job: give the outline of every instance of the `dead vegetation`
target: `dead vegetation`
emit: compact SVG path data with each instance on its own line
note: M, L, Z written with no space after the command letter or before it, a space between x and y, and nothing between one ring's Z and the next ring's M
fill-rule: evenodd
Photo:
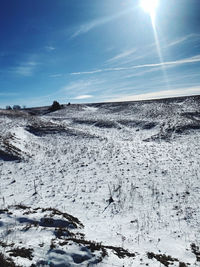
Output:
M54 124L49 122L49 123L40 122L40 123L30 125L26 126L26 130L32 134L36 135L37 136L42 136L50 134L54 134L59 133L59 134L63 133L67 133L67 130L63 127L59 125Z
M0 254L0 266L3 267L22 267L18 265L17 265L13 262L11 258L6 258L1 252Z
M179 263L179 267L187 267L186 263L182 262L179 261L179 260L168 255L162 254L156 254L152 252L148 252L147 255L149 259L155 259L162 264L167 267L173 264L173 262L177 262Z
M42 136L58 134L60 135L64 134L66 136L70 136L86 138L95 138L98 136L87 133L84 132L84 131L68 127L66 127L60 124L50 122L38 121L35 120L34 122L30 124L25 127L25 130L32 134L36 136L42 137Z
M1 108L0 113L0 117L4 116L12 118L27 118L29 115L26 111L22 110L2 110Z
M104 257L108 255L106 250L105 246L104 246L100 243L98 243L93 241L89 241L82 239L72 238L68 238L63 242L59 242L60 247L61 246L65 246L71 243L72 242L77 244L80 245L87 247L91 252L99 251L101 253L101 257L100 257L98 262L100 262L102 261Z
M13 241L12 243L8 243L1 241L0 242L0 247L6 248L7 247L13 247L14 245Z
M75 243L87 246L92 252L97 251L101 251L102 253L102 257L104 257L108 255L107 250L112 250L116 256L117 256L120 258L130 257L135 258L136 254L135 253L131 253L127 250L121 247L109 246L101 244L103 243L98 243L93 241L89 241L84 239L71 238L67 238L64 242L60 242L59 245L63 246L67 244L71 241L75 242Z
M57 215L61 216L67 220L76 228L82 228L84 227L82 223L79 220L79 219L67 213L64 213L54 208L45 208L47 209L42 209L42 212L50 211L52 215L52 216Z
M12 250L6 251L8 252L10 256L17 257L28 258L30 260L32 260L33 257L32 252L33 254L33 249L29 248L27 249L23 247L21 248L17 247L19 248L10 249Z
M191 245L191 249L194 254L195 254L197 262L200 262L200 250L199 246L198 246L193 243Z
M62 248L63 254L67 248L73 244L77 246L80 251L87 251L88 256L78 256L79 254L76 255L74 259L75 262L80 262L84 261L85 257L91 260L95 264L99 263L108 255L108 251L110 251L116 255L120 259L127 257L135 258L136 254L128 251L121 247L110 246L99 243L85 239L85 235L76 229L81 229L85 226L76 218L65 212L65 213L53 208L38 208L32 209L32 208L22 204L17 204L19 205L11 206L7 209L1 210L1 214L8 215L10 219L13 217L15 222L15 232L17 228L25 233L31 229L32 232L35 228L36 233L38 231L38 227L44 231L48 229L53 232L54 238L50 240L49 247L49 252L51 251L54 253ZM5 252L9 254L10 260L6 260L2 253L2 255L7 263L12 265L4 265L7 267L15 267L14 263L13 258L20 257L25 258L32 261L34 252L33 248L20 247L20 244L11 243L3 242L3 240L0 244L1 248L7 249ZM22 215L20 218L13 214L16 209L18 216L21 209ZM37 220L35 220L30 216L36 214ZM37 243L39 247L44 246L40 244L42 243ZM40 214L41 218L39 220L38 215ZM12 212L9 212L11 208Z
M16 146L12 144L13 142L17 141L14 135L13 134L9 134L9 135L4 137L0 136L0 159L4 160L5 161L17 161L19 162L27 156L27 154L21 150Z

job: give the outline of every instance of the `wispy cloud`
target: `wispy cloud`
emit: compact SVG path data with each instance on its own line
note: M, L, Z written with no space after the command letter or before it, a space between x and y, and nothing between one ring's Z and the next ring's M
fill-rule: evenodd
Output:
M46 46L45 49L50 52L50 51L54 51L56 48L52 46Z
M193 87L183 88L168 90L153 92L141 94L129 95L121 95L121 97L109 99L107 102L110 101L108 102L134 101L139 100L158 99L163 98L174 97L183 96L196 95L200 94L200 88L198 85L197 87Z
M80 95L75 97L74 98L74 99L79 100L91 98L94 96L90 95Z
M128 79L130 78L142 76L149 73L159 71L161 70L160 66L158 67L154 67L149 69L143 70L142 69L136 72L130 72L126 75L123 77Z
M196 56L191 57L178 60L165 62L161 63L150 64L146 64L142 65L134 66L131 68L139 68L150 67L154 67L163 66L163 65L167 67L169 66L173 66L185 64L192 63L200 62L200 55L196 55Z
M105 23L105 22L102 21L104 20L98 20L94 21L84 24L79 27L80 28L76 30L71 37L72 39L78 36L88 32L94 28L99 26Z
M118 64L118 66L122 66L125 65L130 64L139 60L144 60L148 58L157 57L157 49L155 41L154 43L148 44L149 45L144 45L139 49L131 48L126 50L119 53L115 56L107 60L106 63L107 64ZM200 34L197 34L193 33L188 35L182 36L173 40L168 40L164 39L164 38L160 40L160 44L161 50L165 50L178 45L190 42L191 43L197 42L200 38Z
M124 67L110 68L100 69L86 72L82 72L70 73L73 75L77 75L94 74L103 72L122 71L123 71L135 69L148 68L161 67L165 66L166 68L170 67L174 67L180 65L195 63L196 63L200 62L200 55L196 55L196 56L191 57L173 61L169 61L163 62L146 64L136 65L128 67Z
M16 67L11 69L11 71L15 74L22 76L29 77L27 76L32 76L35 70L37 65L38 65L38 63L33 61L27 61L29 62L21 63L20 65Z
M167 44L166 47L171 47L177 45L186 41L189 37L190 36L192 35L188 35L183 37L182 37L178 39L172 41Z
M93 74L105 72L120 71L126 70L133 69L133 67L117 67L115 68L108 68L95 70L91 71L81 72L77 72L69 73L72 75L82 75Z
M111 16L98 19L91 21L87 23L85 23L79 26L79 28L72 34L71 39L72 39L78 36L86 33L96 28L112 21L119 18L120 17L128 13L132 12L133 9L129 9L131 8L128 9Z
M88 89L88 87L89 87L94 83L90 80L77 80L79 81L75 81L70 83L62 88L61 87L61 91L66 92L71 92L69 93L77 92L77 90L79 91L83 91Z
M7 93L9 92L1 92L0 95L2 97L6 97L17 96L18 94L13 92Z
M104 80L100 79L80 79L82 80L78 80L71 82L65 86L60 89L59 92L61 95L66 94L69 98L73 99L77 97L77 95L80 96L89 96L94 94L92 93L98 91L102 90L102 85L104 84Z
M136 53L137 49L135 47L134 49L130 49L122 52L123 53L120 53L108 60L106 61L109 62L114 62L118 60L120 60L124 58L128 57Z
M99 73L104 71L104 69L98 69L100 70L96 70L84 72L77 72L69 73L72 75L76 75L89 74L94 74ZM105 70L106 72L106 69Z
M55 78L62 77L64 75L62 74L53 74L48 76L51 78Z
M187 41L188 40L193 41L200 38L200 34L196 34L192 33L193 34L190 34L183 36L168 43L168 44L165 46L169 48L170 47L178 45Z

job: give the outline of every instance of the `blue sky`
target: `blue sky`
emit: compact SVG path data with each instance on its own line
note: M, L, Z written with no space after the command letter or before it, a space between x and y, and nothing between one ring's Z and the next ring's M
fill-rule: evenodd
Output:
M50 105L54 99L64 104L68 102L75 103L146 99L173 96L200 94L200 0L160 0L156 11L155 28L153 28L151 18L141 7L139 0L28 0L0 0L0 27L1 31L0 52L0 107L16 104L30 106ZM155 33L158 41L156 44Z

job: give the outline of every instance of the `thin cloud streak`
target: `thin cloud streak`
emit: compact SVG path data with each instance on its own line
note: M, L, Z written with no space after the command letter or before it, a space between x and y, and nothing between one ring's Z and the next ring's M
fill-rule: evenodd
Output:
M3 92L1 94L0 92L0 96L3 97L16 96L19 94L15 93L10 92L12 93Z
M148 73L159 71L161 71L161 68L159 67L154 67L154 68L141 71L141 72L132 73L128 74L125 76L123 77L129 79L130 79L130 78L142 76Z
M170 42L166 45L166 47L170 47L178 45L188 40L191 40L195 38L200 38L200 35L199 34L195 34L194 33L184 36L180 37L180 38Z
M94 29L95 28L96 28L112 21L119 18L120 17L124 15L133 11L133 9L127 9L115 15L109 16L111 17L106 17L98 19L92 21L81 25L72 35L70 39L73 39Z
M11 69L11 72L18 75L27 77L32 76L35 70L37 65L38 65L38 63L33 61L29 61L29 62L22 63L18 66L14 68Z
M156 43L151 43L153 44L146 45L145 48L146 49L145 52L140 55L135 55L136 49L130 49L122 52L111 58L106 61L106 63L110 64L111 63L117 63L121 65L127 64L135 61L140 59L144 59L149 56L151 56L156 53ZM170 49L171 47L179 45L188 41L193 42L198 40L199 38L200 40L200 34L195 34L193 33L188 35L180 37L181 38L170 41L167 41L167 43L164 39L160 41L161 45L161 49Z
M91 98L94 96L91 95L79 95L81 96L77 96L72 99L74 99L79 100Z
M193 36L191 35L186 35L188 36L184 36L180 38L170 42L167 44L166 43L166 47L165 45L164 48L167 47L167 48L178 45L184 42Z
M102 79L81 79L83 80L79 80L71 82L58 90L57 95L65 95L70 99L74 99L78 96L92 96L93 98L93 94L102 90L103 86L104 84L105 86L105 81Z
M135 49L131 49L123 52L119 54L108 60L106 61L109 63L119 60L120 60L129 56L135 54L136 50L137 51L136 47Z
M80 80L72 82L69 84L60 89L60 92L67 92L71 93L79 91L82 92L88 90L90 88L95 88L95 86L101 84L102 82L95 79L90 79L88 80Z
M55 78L62 77L64 75L62 74L53 74L48 76L51 78Z
M120 97L107 100L106 102L117 102L130 101L145 100L156 99L172 97L185 96L195 95L199 95L200 93L200 87L198 86L196 87L192 87L184 88L180 89L168 90L153 92L148 93L131 95L123 96L123 95Z
M89 74L93 74L103 72L107 70L105 69L101 69L92 71L84 72L77 72L69 73L72 75L76 75Z
M121 71L130 70L134 69L147 68L151 67L152 68L157 67L161 67L163 66L168 67L172 67L180 65L195 63L196 63L200 62L200 55L197 55L195 56L179 60L159 63L146 64L138 65L127 67L109 68L102 69L85 72L75 72L70 74L73 75L82 75L99 73L104 72Z
M52 46L47 46L44 48L48 51L54 51L56 48Z

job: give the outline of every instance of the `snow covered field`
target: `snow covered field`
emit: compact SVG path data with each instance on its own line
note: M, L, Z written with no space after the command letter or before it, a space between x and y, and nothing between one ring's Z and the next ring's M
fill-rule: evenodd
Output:
M200 97L189 97L167 100L79 105L70 105L61 110L44 115L30 115L25 112L0 111L0 266L106 266L134 267L145 266L155 267L166 266L200 266L200 121Z

